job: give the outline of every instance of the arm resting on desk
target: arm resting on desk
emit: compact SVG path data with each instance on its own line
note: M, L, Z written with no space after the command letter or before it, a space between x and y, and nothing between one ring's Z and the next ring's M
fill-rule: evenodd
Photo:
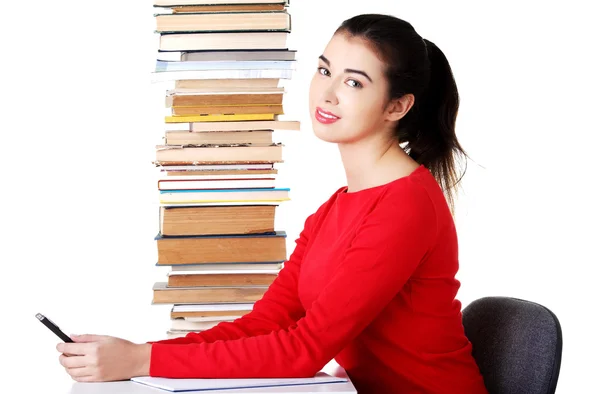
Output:
M425 190L412 188L398 197L392 193L384 197L358 228L351 246L347 249L340 267L333 275L304 316L287 328L282 327L259 335L209 343L169 344L156 343L152 345L150 368L150 375L177 378L307 377L315 374L365 329L370 322L389 304L410 277L431 246L436 232L436 220L434 208ZM276 290L281 291L286 303L297 305L297 296L287 287L298 273L298 262L292 259L292 263ZM276 308L281 315L280 306L274 300L268 299L269 308ZM281 322L292 321L290 316ZM397 204L400 197L404 204ZM264 324L270 328L278 327Z

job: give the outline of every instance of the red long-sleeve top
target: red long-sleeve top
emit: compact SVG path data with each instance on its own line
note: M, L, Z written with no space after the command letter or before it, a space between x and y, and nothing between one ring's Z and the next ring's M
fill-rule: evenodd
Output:
M312 377L333 358L345 369L359 393L434 393L487 394L478 368L471 354L472 347L465 335L461 319L461 304L455 297L460 284L455 278L458 268L458 246L454 222L440 187L428 169L422 165L409 175L379 186L349 193L346 186L339 189L307 219L291 256L267 291L250 312L232 322L222 322L208 330L183 337L151 343L150 376L182 378Z

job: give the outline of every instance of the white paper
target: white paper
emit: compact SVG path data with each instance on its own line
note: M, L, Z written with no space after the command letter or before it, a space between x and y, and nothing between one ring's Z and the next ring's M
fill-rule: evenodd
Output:
M247 388L259 387L292 386L316 384L342 383L349 381L345 378L338 378L321 371L311 378L260 378L238 379L176 379L149 377L135 377L131 379L134 382L174 392L187 391L206 391L222 389Z

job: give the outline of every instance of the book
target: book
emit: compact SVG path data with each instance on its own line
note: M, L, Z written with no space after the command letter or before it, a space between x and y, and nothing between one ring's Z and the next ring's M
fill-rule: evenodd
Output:
M263 189L275 187L275 178L240 179L230 178L228 179L216 179L210 180L202 179L184 180L186 179L166 180L158 180L158 190L164 191L175 190L200 190L198 189L209 190L236 189L249 188L261 188Z
M242 170L246 171L253 170L272 170L274 167L273 163L234 163L232 164L212 164L194 165L180 165L164 166L164 167L159 164L156 165L160 167L161 171L207 171Z
M262 171L256 170L248 170L246 174L232 175L225 175L225 171L207 171L207 174L201 175L193 175L187 174L178 176L170 174L161 176L158 182L192 181L225 180L233 179L238 180L249 179L247 180L270 179L275 179L275 176L266 176L258 174Z
M278 231L273 234L249 234L243 235L235 234L213 235L178 236L164 236L160 233L154 238L157 242L158 256L157 266L213 263L276 263L284 261L286 257L286 232Z
M156 60L155 72L184 71L224 70L287 70L285 69L293 70L296 66L296 61L172 61Z
M224 321L231 321L236 319L240 317L239 315L224 315L222 316L216 316L194 317L187 317L171 318L171 321L176 320L182 320L188 322L201 322ZM186 328L182 328L180 329L184 329Z
M245 121L219 122L211 122L210 124L204 123L199 123L191 122L190 131L194 132L209 131L224 131L247 130L258 130L262 129L283 130L300 130L300 122L295 121L267 120L265 121L257 121L253 122Z
M165 132L165 145L190 145L213 144L233 144L244 143L273 144L273 130L256 130L254 131L235 131L213 132L168 131Z
M284 49L286 50L248 50L244 51L236 50L206 51L193 51L181 53L178 59L182 61L264 61L268 60L273 61L287 61L296 60L296 50Z
M199 271L195 272L173 272L168 274L167 287L186 287L209 286L234 286L238 287L245 286L269 286L277 277L278 271L263 272L249 271L251 273L238 272L240 273L211 273L214 271Z
M213 272L217 271L222 272L232 272L230 273L249 271L279 271L282 267L282 262L275 262L273 263L232 263L228 264L216 263L207 263L203 264L177 265L171 267L171 273L178 272L188 273L190 272L194 273L200 271L208 271Z
M160 145L156 146L156 158L155 163L166 165L198 164L225 163L269 163L282 162L282 144L260 145L256 144L248 146L231 146L213 145L200 147L196 146L191 147L183 145L182 146Z
M191 207L160 207L159 219L160 223L160 233L166 236L225 234L246 234L274 232L275 212L276 206L247 205L249 206L213 206Z
M189 287L183 288L168 288L166 282L156 282L153 288L153 297L152 304L198 303L203 302L237 302L235 303L260 300L269 287L267 286L243 286L245 287L221 286Z
M180 123L203 122L239 121L260 120L274 120L276 116L275 114L235 114L231 115L199 115L177 116L165 116L165 123Z
M134 377L130 379L134 382L169 391L176 392L227 389L256 388L262 388L288 386L298 386L322 384L339 384L348 382L348 378L339 378L320 371L314 377L306 378L277 378L219 379L179 379L148 377ZM352 391L348 393L354 393L357 391Z
M195 50L234 49L287 49L286 45L289 32L285 31L269 32L271 31L261 31L259 32L231 32L215 32L185 33L161 33L159 40L159 49L163 51L186 51Z
M170 91L165 98L165 106L211 106L234 105L279 105L283 104L283 91L277 92L267 92L263 91L245 92L214 92L206 93L200 92L190 89L183 90L179 89Z
M208 89L210 88L215 89L233 88L237 89L244 88L278 88L279 78L245 78L225 79L221 78L217 79L195 79L191 78L185 79L174 79L174 88L199 89L197 88Z
M233 189L211 190L182 190L160 191L160 205L173 204L191 205L195 203L224 203L228 205L232 203L243 203L243 205L248 205L260 202L278 202L290 200L289 195L289 188L273 188L269 189Z
M211 320L198 321L194 321L188 320L184 318L179 318L171 319L171 323L170 328L171 331L179 331L188 333L191 332L197 332L207 330L217 325L221 322L226 321L232 321L236 319L235 315L232 319L224 317L212 317Z
M196 70L163 71L151 73L151 82L156 83L172 81L195 80L204 80L227 79L235 80L242 79L290 79L294 70L282 68L283 69L218 69Z
M222 105L218 106L175 106L171 107L171 113L176 116L217 115L235 115L258 114L272 114L279 115L284 114L282 105Z
M191 13L202 12L231 12L254 11L281 11L285 10L285 4L247 4L245 5L239 4L233 5L207 5L173 6L168 8L174 13L186 13L193 12Z
M212 304L176 304L171 308L170 315L171 319L177 318L198 319L209 319L234 316L239 317L243 316L249 313L253 308L254 303L216 303Z
M223 13L186 13L156 14L155 19L157 32L188 32L211 31L251 31L256 30L279 31L289 31L291 28L291 22L290 15L285 12L274 12L270 11L256 12L240 12L230 11Z
M154 0L153 6L156 7L185 6L189 5L193 6L198 5L227 5L250 4L282 4L286 5L289 4L289 0Z

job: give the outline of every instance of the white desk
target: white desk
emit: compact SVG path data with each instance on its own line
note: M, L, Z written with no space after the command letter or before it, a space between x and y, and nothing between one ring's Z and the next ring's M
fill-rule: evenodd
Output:
M258 388L236 389L231 389L204 391L197 391L197 393L223 393L234 394L253 393L308 394L332 393L343 394L357 394L357 391L349 379L348 382L342 383L320 384L315 385L293 386ZM83 383L75 382L68 394L166 394L168 391L147 386L137 383L129 381L121 381L119 382L89 383ZM328 368L322 370L334 376L348 378L344 369L336 365Z

